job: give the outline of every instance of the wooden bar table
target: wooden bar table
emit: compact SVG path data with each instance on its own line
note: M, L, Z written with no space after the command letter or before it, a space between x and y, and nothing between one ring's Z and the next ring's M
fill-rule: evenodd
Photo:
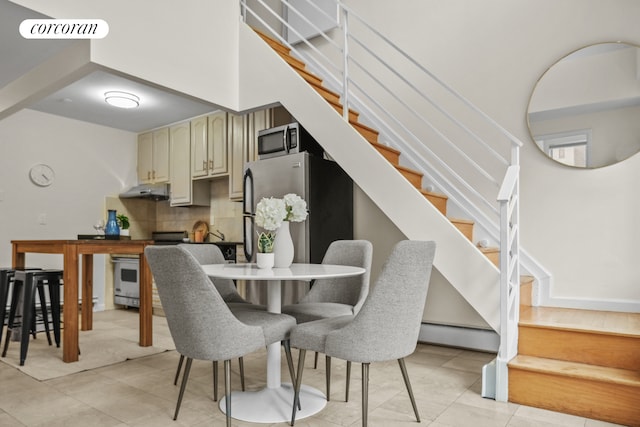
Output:
M12 240L12 264L13 268L25 267L26 253L63 254L63 274L64 288L63 317L64 325L62 338L63 362L78 362L79 346L78 304L79 286L82 283L82 294L81 327L83 331L92 329L93 265L93 254L131 254L140 256L140 271L139 344L144 347L153 345L152 328L152 276L144 255L144 247L154 244L152 240L127 240L93 239L89 240ZM79 283L79 271L78 264L80 256L82 260L82 279Z

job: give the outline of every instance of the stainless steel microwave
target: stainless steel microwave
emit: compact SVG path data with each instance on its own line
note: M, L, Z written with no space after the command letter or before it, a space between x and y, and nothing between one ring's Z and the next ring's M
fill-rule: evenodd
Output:
M295 122L284 125L259 131L257 142L259 159L263 159L301 152L309 152L310 154L322 156L323 152L322 148L304 128L299 123Z

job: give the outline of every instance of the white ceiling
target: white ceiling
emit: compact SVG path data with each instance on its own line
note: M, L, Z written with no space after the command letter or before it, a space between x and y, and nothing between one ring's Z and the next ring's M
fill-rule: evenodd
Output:
M216 106L171 91L105 71L96 71L64 88L30 105L31 109L106 126L134 132L139 132L155 128L216 110ZM44 18L48 17L5 0L0 0L0 79L0 89L46 59L58 53L71 45L72 41L62 40L29 40L21 37L18 30L19 24L25 19ZM133 93L140 97L140 106L135 109L121 109L107 105L102 94L109 90L119 90Z

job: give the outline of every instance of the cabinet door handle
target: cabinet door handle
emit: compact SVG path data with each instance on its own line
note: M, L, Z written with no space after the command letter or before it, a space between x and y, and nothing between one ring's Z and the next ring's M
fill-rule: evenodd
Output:
M152 179L154 179L155 181L156 177L156 172L154 169L152 172Z
M213 160L209 160L209 169L213 169Z
M203 169L206 170L207 168L207 161L205 160L203 160Z
M147 179L150 180L151 178L151 171L148 171L147 174Z

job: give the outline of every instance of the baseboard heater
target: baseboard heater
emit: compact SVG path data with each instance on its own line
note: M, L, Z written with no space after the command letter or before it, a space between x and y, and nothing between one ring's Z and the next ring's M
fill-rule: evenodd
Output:
M500 341L499 336L495 331L489 330L447 325L426 323L422 323L419 336L419 342L454 347L464 348L473 350L493 353L497 353Z

